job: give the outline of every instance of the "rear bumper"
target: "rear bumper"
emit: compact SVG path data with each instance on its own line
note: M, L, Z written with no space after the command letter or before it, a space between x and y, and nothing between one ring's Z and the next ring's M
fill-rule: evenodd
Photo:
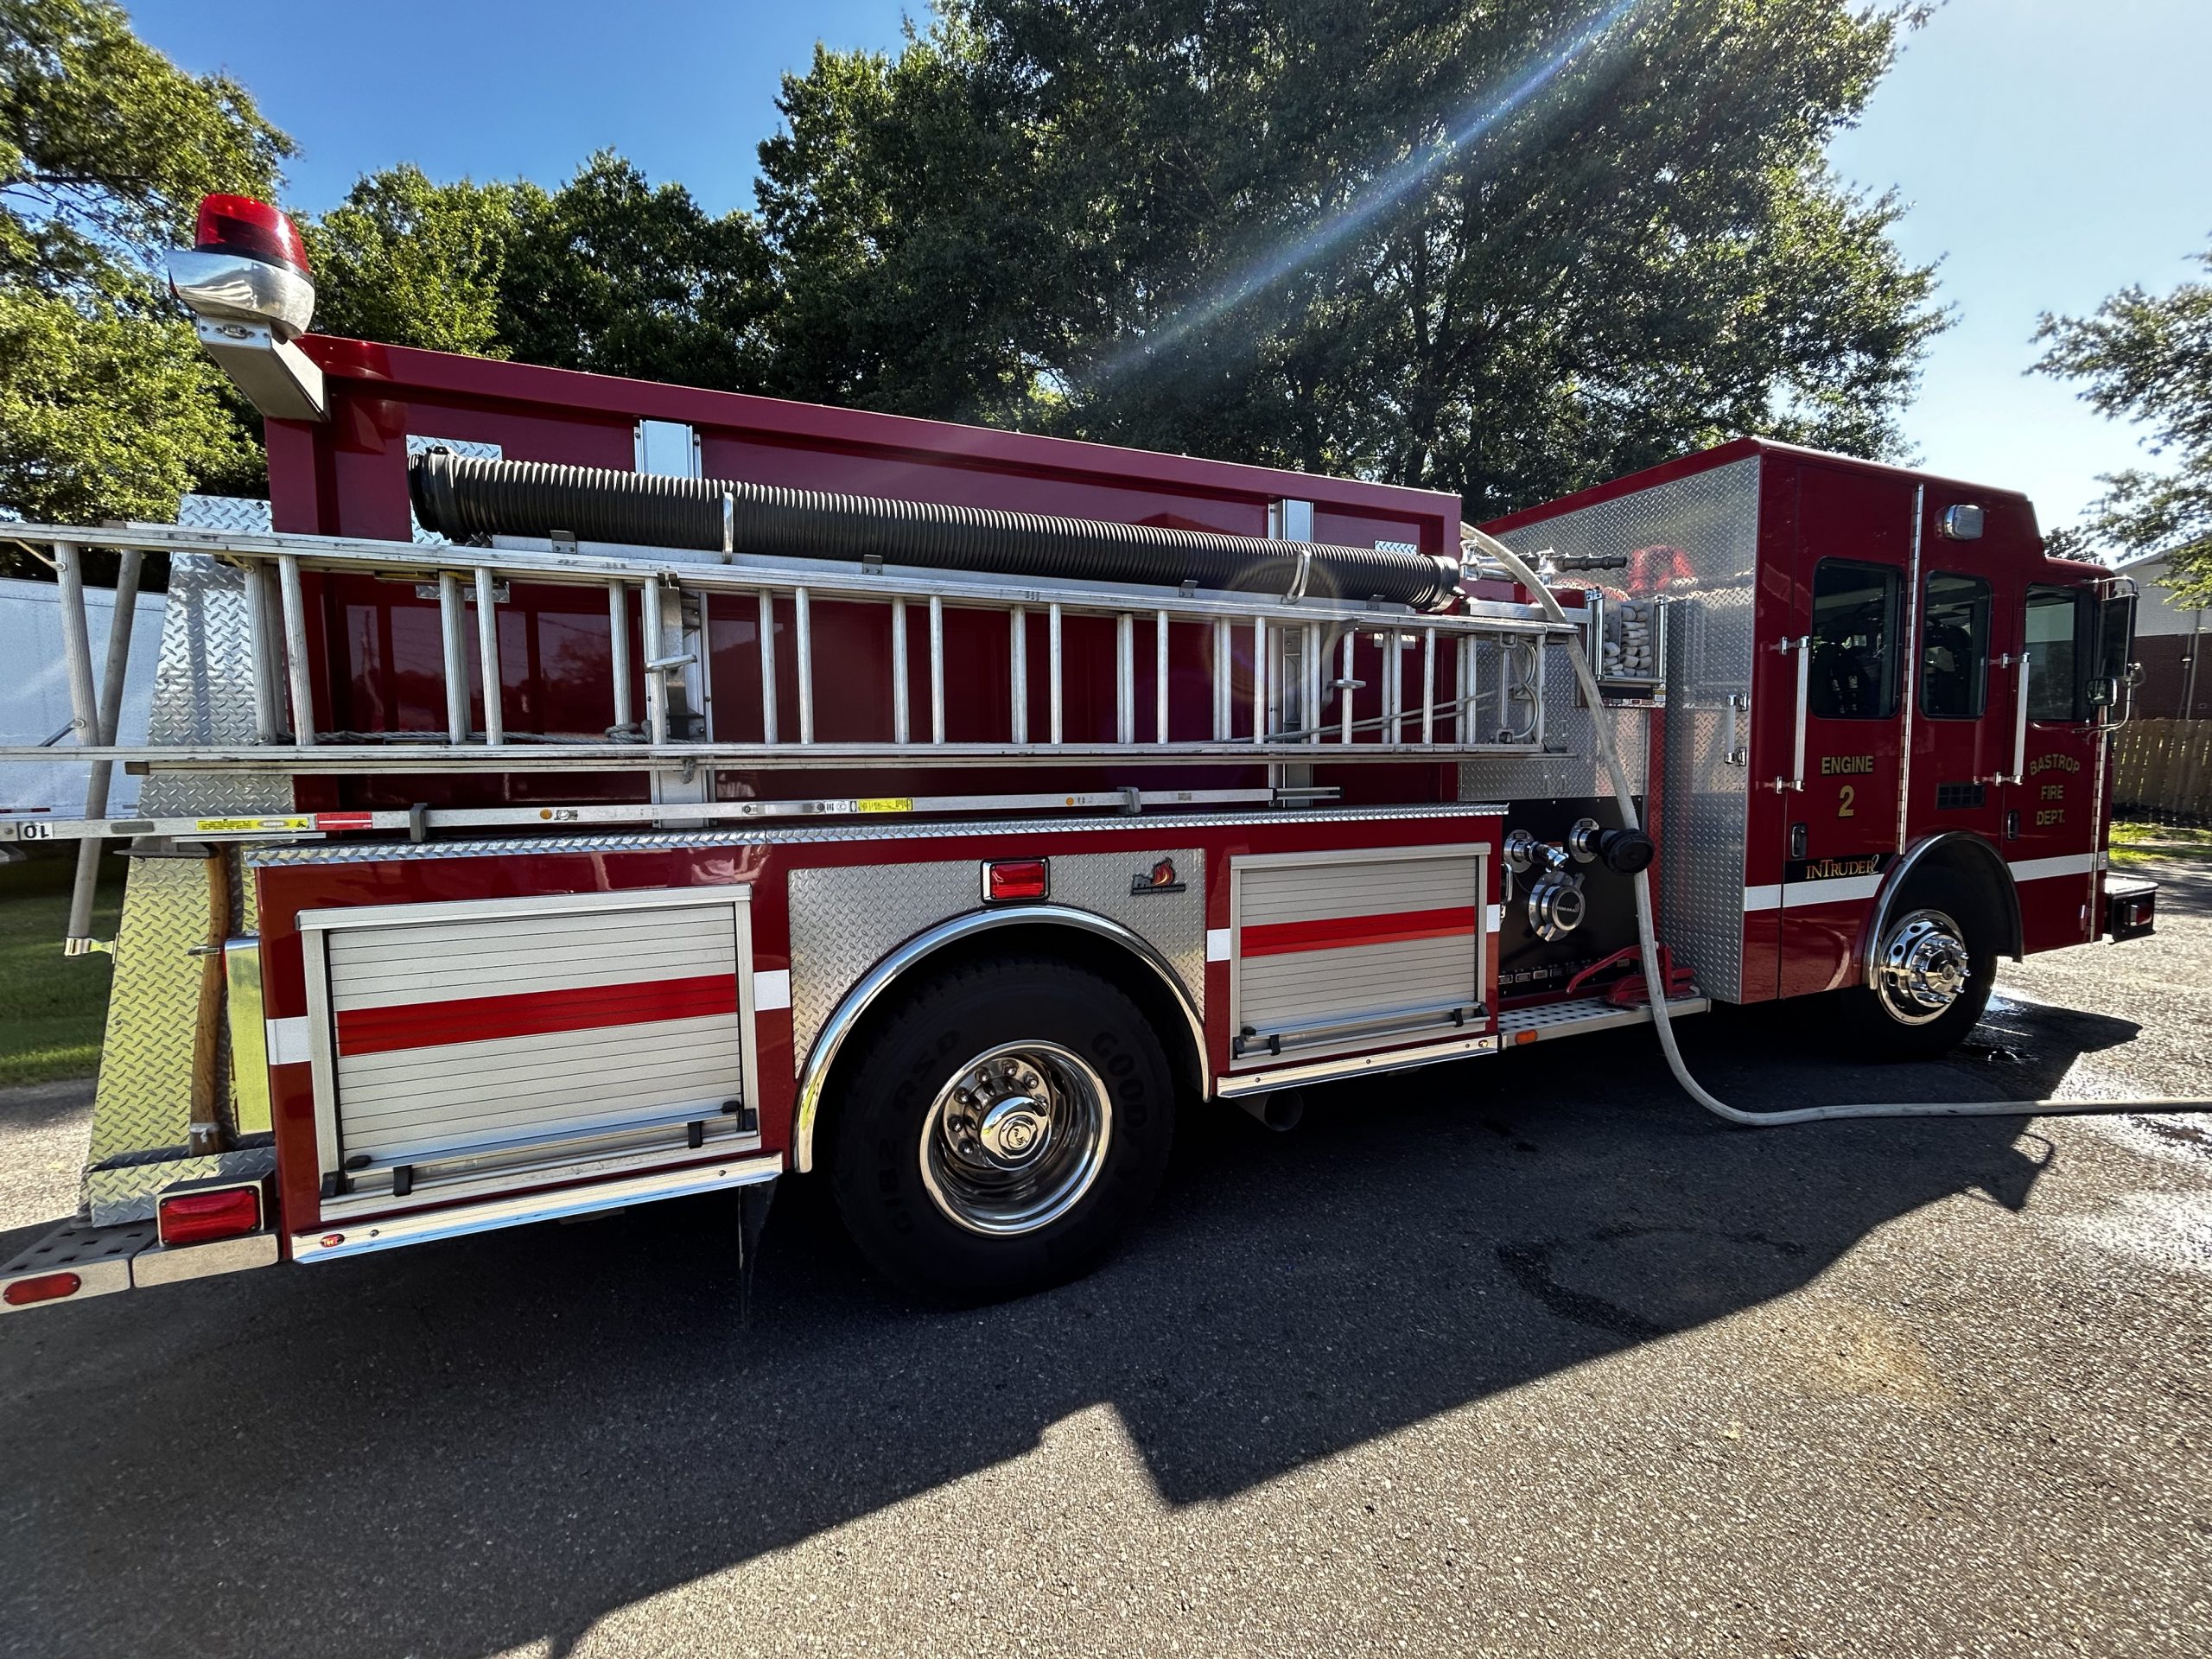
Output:
M159 1241L155 1223L149 1220L102 1226L72 1220L0 1267L0 1313L17 1313L131 1289L274 1264L280 1257L280 1241L273 1230L188 1246L164 1247Z

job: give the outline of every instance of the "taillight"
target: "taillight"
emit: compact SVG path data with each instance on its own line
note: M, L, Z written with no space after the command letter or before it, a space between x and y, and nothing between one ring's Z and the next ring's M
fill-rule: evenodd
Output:
M82 1280L77 1273L62 1271L16 1280L0 1290L0 1298L10 1306L21 1306L68 1297L81 1288Z
M239 1236L259 1230L261 1224L261 1198L258 1185L246 1185L211 1192L188 1192L164 1195L158 1205L158 1231L164 1246L181 1246Z
M1049 861L1039 859L993 861L984 865L984 899L988 902L1044 899L1049 893Z
M307 255L296 229L281 211L268 204L241 196L219 194L205 197L199 207L194 247L198 252L227 252L285 267L304 274L310 270Z

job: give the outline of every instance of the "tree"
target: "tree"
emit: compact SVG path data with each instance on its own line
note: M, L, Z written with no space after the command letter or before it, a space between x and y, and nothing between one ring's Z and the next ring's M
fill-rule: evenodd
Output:
M2173 454L2174 464L2163 473L2132 468L2101 478L2107 489L2084 526L2053 537L2065 550L2086 553L2095 542L2135 555L2165 554L2169 559L2166 582L2183 607L2212 605L2212 282L2184 282L2163 296L2133 285L2112 296L2088 319L2044 315L2034 339L2050 346L2035 371L2087 384L2079 396L2107 416L2146 422L2152 429L2147 446L2153 455ZM2196 260L2212 270L2212 249Z
M199 196L217 191L274 197L290 144L232 81L188 74L133 36L124 12L109 0L0 0L0 508L23 517L67 521L171 515L180 492L212 479L251 478L260 464L226 384L199 352L191 329L163 300L153 265L161 250L188 236Z
M1845 191L1821 161L1826 140L1864 106L1910 16L1826 0L1392 0L1353 8L1309 0L1173 0L1068 5L1058 0L948 0L935 25L893 58L824 53L783 88L787 132L762 148L761 207L782 279L778 372L837 396L918 412L1033 419L1071 434L1458 488L1482 517L1747 429L1868 454L1898 451L1897 419L1926 340L1943 325L1929 269L1909 265L1888 238L1897 205Z
M523 218L502 290L501 334L516 357L527 361L722 389L747 388L757 380L760 321L769 308L766 259L755 221L742 212L713 217L678 183L652 187L636 166L610 151L601 151L549 200L545 211Z
M524 222L546 212L545 193L529 184L434 184L416 166L404 164L359 178L340 207L300 227L318 279L315 326L322 332L435 350L498 357L508 354L501 334L503 289L509 251Z
M766 258L756 222L745 213L709 216L682 185L652 186L633 164L611 152L597 153L556 193L526 181L437 184L405 164L359 179L343 205L303 228L318 270L318 328L393 343L725 389L752 388L760 381L760 321L771 308Z

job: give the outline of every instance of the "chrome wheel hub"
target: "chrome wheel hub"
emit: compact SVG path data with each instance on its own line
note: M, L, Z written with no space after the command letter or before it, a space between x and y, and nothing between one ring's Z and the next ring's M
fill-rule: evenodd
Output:
M1901 918L1885 940L1880 955L1878 992L1890 1015L1906 1024L1924 1024L1941 1017L1963 996L1972 976L1971 957L1959 925L1943 912L1920 909Z
M974 1058L959 1069L936 1097L922 1125L919 1151L923 1185L942 1214L969 1230L996 1236L1036 1231L1068 1212L1088 1190L1103 1166L1111 1133L1110 1104L1103 1081L1088 1064L1065 1047L1040 1040L1002 1045Z

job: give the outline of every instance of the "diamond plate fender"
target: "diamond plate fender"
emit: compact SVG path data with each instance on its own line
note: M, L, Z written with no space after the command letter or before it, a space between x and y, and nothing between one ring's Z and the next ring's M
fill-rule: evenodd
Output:
M999 910L981 907L980 868L975 861L797 869L788 878L795 1053L804 1058L793 1155L796 1170L810 1169L816 1111L838 1039L890 980L939 945L975 929L1032 920L1076 927L1096 917L1096 930L1133 947L1179 994L1203 1055L1205 959L1205 860L1196 848L1164 848L1128 854L1058 855L1052 859L1052 891L1048 905ZM1131 877L1164 858L1172 860L1183 879L1183 892L1133 892Z

